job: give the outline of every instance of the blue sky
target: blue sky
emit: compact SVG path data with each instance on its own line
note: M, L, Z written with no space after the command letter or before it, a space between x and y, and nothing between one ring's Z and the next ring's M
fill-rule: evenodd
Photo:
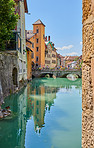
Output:
M39 19L46 25L45 30L45 35L49 36L50 34L51 38L51 41L55 43L55 47L58 49L58 53L59 53L64 56L69 55L81 55L82 53L82 0L46 0L48 1L42 0L27 0L28 8L30 15L26 14L25 16L26 22L26 29L29 30L33 29L33 28L32 24Z

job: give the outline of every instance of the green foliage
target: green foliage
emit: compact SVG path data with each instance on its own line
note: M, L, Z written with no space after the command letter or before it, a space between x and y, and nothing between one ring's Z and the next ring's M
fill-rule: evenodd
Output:
M75 61L79 60L78 59L78 57L73 60Z
M82 60L79 66L81 68L82 68L83 60Z
M18 15L19 14L15 14L15 4L14 0L0 0L0 50L4 50L5 49L5 45L7 41L9 41L12 37L12 30L14 30L17 23Z

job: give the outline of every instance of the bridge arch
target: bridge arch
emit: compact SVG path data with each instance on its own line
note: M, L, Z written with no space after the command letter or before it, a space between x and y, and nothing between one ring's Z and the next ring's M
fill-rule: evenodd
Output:
M39 77L46 77L44 76L49 75L52 79L53 75L52 73L41 73Z
M67 78L67 75L71 74L75 74L79 77L77 78L81 78L82 77L78 74L74 73L66 73L61 76L59 77L62 78Z
M34 77L36 76L32 75L32 79L36 78Z

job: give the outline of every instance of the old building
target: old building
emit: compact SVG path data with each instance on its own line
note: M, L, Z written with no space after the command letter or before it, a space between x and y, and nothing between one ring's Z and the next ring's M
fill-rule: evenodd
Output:
M20 16L20 17L18 21L16 31L21 40L20 41L20 45L19 45L20 49L18 47L17 51L18 49L18 58L19 56L18 60L19 68L18 72L19 70L18 75L18 79L20 82L23 78L24 80L27 79L27 70L26 63L27 65L26 50L26 46L25 31L25 13L28 13L27 2L27 0L23 0L25 1L17 1L18 8L20 13L19 12ZM19 42L18 40L18 45L19 43Z
M27 48L31 49L32 51L31 57L32 63L32 68L36 66L35 61L36 56L35 55L35 48L34 50L35 44L34 45L35 39L35 35L32 30L26 30L26 44Z
M65 57L61 55L60 54L61 62L61 66L64 67L65 63L64 59Z
M57 52L56 54L57 49L55 48L53 43L50 40L50 36L48 36L48 41L46 36L46 39L45 36L45 26L40 19L36 21L33 25L33 30L27 30L27 36L28 42L29 40L32 44L32 66L35 67L47 67L52 68L52 67L54 68L57 64Z
M52 49L54 49L54 48L51 42L50 43L50 38L49 36L47 41L47 35L45 38L45 67L47 68L51 68L52 64Z
M33 32L32 30L28 30L27 32L27 36L28 40L32 42L33 43L32 46L33 46L32 51L33 51L32 56L32 60L36 67L43 67L45 64L45 26L40 19L38 20L34 23L33 24Z
M54 68L57 64L57 56L56 47L55 49L54 45L50 40L50 36L48 36L48 41L47 39L47 35L45 38L45 67L52 68Z
M16 0L15 0L16 4L15 9L15 13L18 13L19 14L19 18L17 24L17 25L14 30L14 32L13 30L14 36L12 40L11 40L9 44L7 44L7 51L10 53L16 53L17 55L18 69L16 66L17 70L17 72L18 78L17 76L18 82L18 86L19 84L22 80L26 80L27 78L27 69L26 64L27 66L26 50L26 46L25 31L25 13L28 13L27 2L27 0L22 1Z
M26 38L26 43L27 57L27 80L33 79L32 78L32 51L33 53L32 48L32 42L27 39Z
M61 58L60 54L57 53L57 67L60 67L61 65Z
M15 13L18 13L19 15L19 17L17 25L13 31L14 34L12 39L8 42L6 46L6 50L4 52L0 53L0 99L2 96L2 98L12 93L22 85L24 84L22 82L27 79L27 69L26 64L27 66L26 53L26 48L25 31L25 13L29 12L28 11L27 6L27 1L25 0L23 1L15 0L16 4L15 9Z
M57 50L54 46L54 49L52 49L52 63L51 67L56 67L57 65L57 51L56 53Z
M64 67L67 67L68 69L68 65L69 65L73 62L77 60L78 56L65 56L64 61Z

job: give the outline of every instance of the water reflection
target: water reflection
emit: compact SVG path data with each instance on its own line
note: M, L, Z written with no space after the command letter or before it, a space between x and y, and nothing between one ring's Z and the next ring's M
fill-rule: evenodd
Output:
M12 117L0 121L0 148L7 148L5 147L14 148L22 148L26 147L27 148L32 147L30 144L28 145L26 138L26 131L27 131L32 127L28 127L27 125L29 125L27 123L32 121L34 122L34 129L36 134L40 135L41 131L46 124L45 120L45 116L47 112L50 113L51 107L54 106L55 101L57 97L57 93L64 93L62 94L69 92L73 89L73 87L78 90L81 95L81 79L71 82L69 80L65 79L55 79L51 78L49 79L34 79L31 84L28 84L26 88L22 89L18 94L12 95L8 97L5 100L5 104L1 107L4 108L9 105L13 113ZM49 145L51 148L50 143L50 139L49 141ZM44 144L43 148L46 147ZM31 126L33 125L33 123L30 125ZM64 128L62 129L66 129L68 128ZM35 133L33 133L32 138L34 134Z
M17 147L24 148L25 139L26 125L26 103L27 89L25 88L26 89L22 89L19 93L19 94L12 95L9 97L5 99L5 104L1 107L4 108L9 105L13 113L12 117L9 117L4 120L1 120L0 123L0 148L7 148L5 147L11 148L15 148Z
M30 92L26 94L28 94L27 105L28 113L28 117L32 115L34 120L34 128L37 134L38 131L40 133L41 132L41 128L44 127L44 123L45 125L44 121L45 113L48 108L49 112L51 107L54 103L54 99L56 98L56 93L58 90L59 89L55 87L55 88L53 87L51 88L47 86L46 87L44 81L41 81L37 79L38 80L34 80L32 83L32 85L27 87L27 91Z

